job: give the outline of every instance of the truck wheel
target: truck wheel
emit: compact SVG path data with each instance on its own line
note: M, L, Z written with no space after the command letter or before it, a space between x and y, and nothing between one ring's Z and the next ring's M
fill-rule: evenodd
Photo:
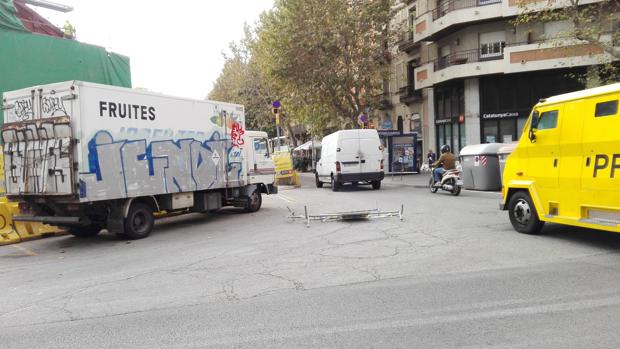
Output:
M252 193L248 199L248 202L245 208L246 213L247 212L258 212L262 205L262 197L260 191L257 189Z
M96 224L91 224L93 225L74 227L70 227L68 231L69 231L69 233L77 237L90 237L98 235L102 229L102 227Z
M373 191L374 190L379 190L381 187L381 181L372 181L371 183Z
M538 234L541 230L544 224L544 223L539 220L536 209L531 200L530 196L526 192L520 191L511 196L508 206L508 212L511 223L516 231L527 234Z
M150 235L154 225L154 218L152 210L148 205L139 202L131 205L127 216L124 220L124 233L120 234L122 236L129 239L141 239Z
M316 183L316 187L318 188L322 188L323 186L323 182L320 181L318 174L316 174L315 177Z

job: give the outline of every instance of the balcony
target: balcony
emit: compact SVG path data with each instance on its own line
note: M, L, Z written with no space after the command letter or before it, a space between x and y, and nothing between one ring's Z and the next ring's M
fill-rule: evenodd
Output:
M583 66L594 65L612 61L613 57L594 45L578 41L564 42L564 46L558 46L556 41L547 41L516 43L511 43L504 46L500 51L494 46L495 50L500 52L483 52L478 49L456 52L435 60L428 62L416 67L413 75L417 89L428 88L447 81L494 74L506 74Z
M403 35L398 44L398 48L400 52L405 52L409 54L414 54L418 52L419 52L420 46L420 42L415 42L414 39L413 31L412 30L402 34Z
M440 4L439 6L432 11L432 16L433 22L453 11L463 9L484 6L493 4L497 4L502 2L502 0L450 0Z
M415 41L435 41L470 25L493 20L499 18L516 15L518 12L518 7L509 7L506 0L448 0L448 1L440 3L438 7L418 16L414 24L415 30Z
M493 60L500 60L504 58L503 53L494 53L490 54L482 55L480 49L475 49L471 50L463 51L456 52L440 58L434 61L434 70L439 71L448 67L456 65L460 65L470 63L481 62Z
M400 102L408 105L412 103L418 102L422 100L422 91L420 90L415 90L414 86L413 85L410 85L399 88L399 96Z

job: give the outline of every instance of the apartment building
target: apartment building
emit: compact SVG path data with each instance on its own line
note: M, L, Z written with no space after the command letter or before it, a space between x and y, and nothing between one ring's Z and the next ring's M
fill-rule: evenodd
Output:
M572 40L557 40L558 34L569 28L570 22L562 21L514 26L513 21L522 10L521 1L538 6L550 6L546 0L425 0L410 1L401 0L402 7L393 22L406 23L407 40L401 41L392 64L394 72L390 85L391 109L385 111L399 122L402 114L405 129L409 120L419 120L424 149L438 149L441 144L449 144L457 152L466 145L472 144L517 141L531 107L541 98L584 88L574 76L584 74L589 67L610 61L611 57L594 45ZM417 96L413 103L405 103L409 96ZM553 6L565 6L562 0L558 0ZM413 122L413 130L419 124ZM399 93L394 93L397 85Z
M427 131L430 125L428 116L426 91L415 87L415 69L421 65L425 56L426 45L414 41L414 29L413 25L417 17L415 1L398 1L394 9L396 14L390 25L397 35L392 44L388 47L391 63L391 70L390 79L383 82L384 89L382 99L381 107L373 113L373 123L383 137L387 147L391 145L395 148L408 149L409 157L417 162L422 156L422 151L432 144ZM398 149L389 149L390 157L390 171L399 171L398 167L392 166L397 158ZM415 134L415 145L410 144L410 134ZM388 143L387 137L392 137Z

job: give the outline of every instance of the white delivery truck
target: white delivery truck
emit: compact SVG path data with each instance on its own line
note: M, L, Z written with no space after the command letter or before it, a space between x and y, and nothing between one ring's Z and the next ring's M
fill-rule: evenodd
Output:
M28 88L5 93L3 99L5 122L1 130L4 152L6 194L10 200L20 201L21 215L13 218L17 221L34 221L68 227L75 236L92 236L105 229L131 239L149 236L153 226L155 212L209 212L228 206L242 207L251 212L259 210L262 203L261 194L277 193L274 183L274 167L268 152L267 133L245 130L244 108L240 105L178 98L124 88L75 81L71 81Z
M331 183L332 191L336 191L345 183L356 185L361 182L367 184L371 184L373 189L380 189L381 182L384 178L383 149L377 131L373 129L358 129L354 130L344 130L336 132L324 137L321 142L321 157L317 165L316 174L316 187L321 188L325 182Z

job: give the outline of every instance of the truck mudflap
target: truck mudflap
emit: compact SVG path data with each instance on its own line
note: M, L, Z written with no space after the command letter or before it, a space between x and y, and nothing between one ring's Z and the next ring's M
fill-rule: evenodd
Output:
M268 184L267 187L267 193L268 195L273 194L277 194L278 192L278 187L273 184Z
M57 225L64 226L85 226L91 223L89 219L85 217L58 216L39 216L21 215L13 216L13 221L22 222L37 222L47 224Z

